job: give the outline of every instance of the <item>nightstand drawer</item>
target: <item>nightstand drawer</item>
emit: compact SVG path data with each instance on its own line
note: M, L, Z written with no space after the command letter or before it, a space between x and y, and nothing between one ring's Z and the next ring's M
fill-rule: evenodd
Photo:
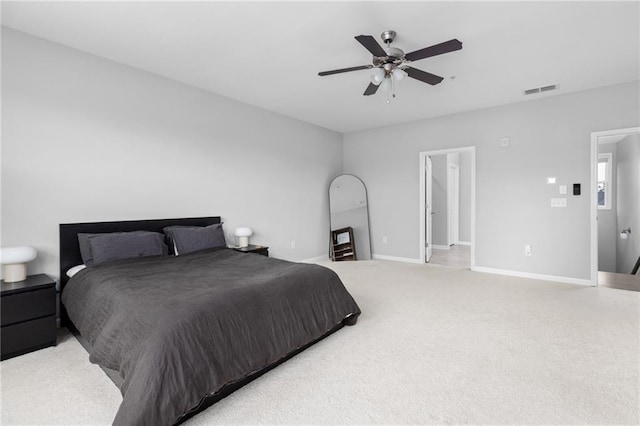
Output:
M3 327L23 321L43 317L56 314L56 292L55 287L52 287L3 296L1 299L0 313L1 319L1 324ZM2 340L4 341L4 334Z
M1 358L2 360L28 352L56 344L56 315L51 315L46 317L2 327L0 331L1 337Z

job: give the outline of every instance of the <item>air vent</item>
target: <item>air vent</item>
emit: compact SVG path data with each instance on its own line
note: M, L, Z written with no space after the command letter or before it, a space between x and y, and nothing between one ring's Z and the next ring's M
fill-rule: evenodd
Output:
M553 85L548 85L540 87L524 90L523 93L525 95L530 95L538 93L546 92L550 91L555 90L558 88L557 84L551 84Z

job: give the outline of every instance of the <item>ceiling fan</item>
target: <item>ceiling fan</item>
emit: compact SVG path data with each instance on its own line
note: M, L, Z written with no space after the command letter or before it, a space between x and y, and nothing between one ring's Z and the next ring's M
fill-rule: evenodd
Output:
M389 30L382 33L381 37L386 46L384 48L370 35L359 35L354 38L373 55L372 64L320 72L318 76L324 76L366 69L372 69L371 81L362 95L367 96L375 94L381 85L388 92L393 91L394 81L402 80L407 76L431 85L439 84L444 78L409 66L412 62L434 56L462 49L462 42L456 39L451 40L405 54L401 49L390 46L396 35L395 31Z

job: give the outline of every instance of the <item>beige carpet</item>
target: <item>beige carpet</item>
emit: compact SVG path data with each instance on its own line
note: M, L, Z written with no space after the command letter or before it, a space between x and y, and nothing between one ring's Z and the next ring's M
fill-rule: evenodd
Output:
M489 424L639 424L639 293L607 288L594 288L521 279L433 266L405 264L386 261L326 263L337 271L364 312L356 326L344 328L195 417L189 424L347 424L396 423L433 424L452 423ZM89 364L87 355L74 338L66 334L57 346L0 363L2 424L110 424L120 401L119 392L97 366Z

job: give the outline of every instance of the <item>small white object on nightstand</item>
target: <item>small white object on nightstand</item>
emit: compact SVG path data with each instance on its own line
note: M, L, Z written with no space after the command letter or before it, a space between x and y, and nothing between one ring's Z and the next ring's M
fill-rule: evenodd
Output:
M27 275L26 271L26 263L36 259L37 253L34 248L26 246L16 246L14 247L5 247L0 250L0 263L3 264L3 278L5 282L17 282L24 281Z
M237 244L239 248L247 247L249 244L249 238L253 233L251 229L252 228L244 227L240 227L235 230L234 234L237 238Z

